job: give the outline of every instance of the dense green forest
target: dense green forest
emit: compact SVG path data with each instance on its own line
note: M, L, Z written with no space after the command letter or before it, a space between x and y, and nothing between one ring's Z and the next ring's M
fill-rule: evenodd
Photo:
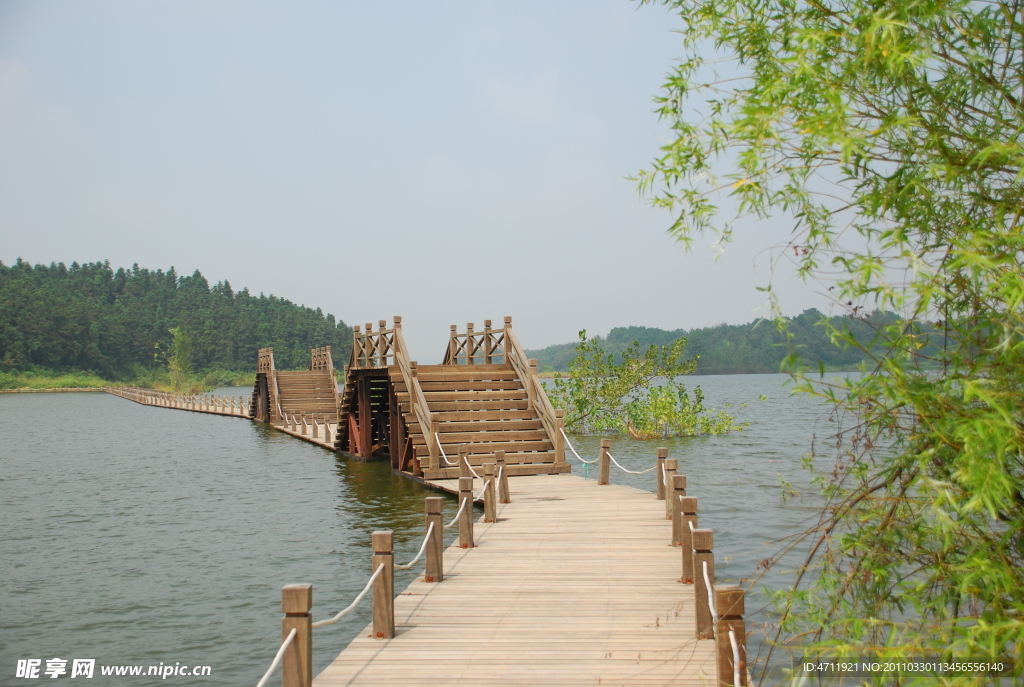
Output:
M816 367L820 361L828 370L852 370L869 358L865 351L855 347L840 348L831 343L823 325L827 318L819 311L810 309L795 317L786 318L786 331L780 331L775 322L762 319L741 325L722 324L712 327L688 330L680 329L670 331L638 326L613 328L607 337L594 337L608 353L619 353L635 341L644 346L669 344L681 337L687 337L687 357L700 356L695 374L777 373L787 355L796 351L808 365ZM878 326L900 321L896 314L876 312L864 317L833 317L826 320L834 327L848 329L858 341L870 349ZM566 371L576 352L577 341L525 352L537 360L541 371ZM941 332L925 332L927 342L920 352L925 356L941 342Z
M174 269L153 271L135 265L130 269L114 269L107 263L32 265L19 259L13 266L0 263L0 372L15 374L91 373L108 380L132 380L166 368L173 327L185 332L191 339L191 364L196 371L255 371L256 349L273 345L278 369L303 369L309 365L309 349L330 344L337 365L346 363L351 346L351 329L332 315L295 304L280 297L250 294L246 288L235 292L226 280L211 285L198 270L190 276L179 276Z

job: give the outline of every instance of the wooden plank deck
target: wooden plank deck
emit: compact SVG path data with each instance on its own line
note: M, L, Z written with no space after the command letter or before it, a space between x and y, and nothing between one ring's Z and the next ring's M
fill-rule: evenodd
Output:
M454 545L445 551L445 581L431 585L417 579L395 599L396 637L389 640L371 639L366 629L313 681L317 687L339 687L343 685L549 685L717 685L714 641L695 641L693 586L680 584L681 552L669 544L671 525L665 518L664 504L651 493L618 485L598 486L595 481L564 475L519 477L509 481L512 503L499 506L497 523L475 525L477 548L461 549ZM441 480L435 486L451 492L453 480Z

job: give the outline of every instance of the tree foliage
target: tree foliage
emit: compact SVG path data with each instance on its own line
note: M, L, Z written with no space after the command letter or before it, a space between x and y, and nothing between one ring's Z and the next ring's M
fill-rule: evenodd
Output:
M351 329L331 315L273 296L253 296L245 289L235 292L227 281L210 285L200 272L180 278L173 269L152 271L138 266L113 270L108 263L32 265L20 260L10 267L0 262L0 371L92 372L108 379L131 379L147 371L165 367L174 339L171 330L178 329L191 339L192 363L196 370L254 371L257 348L273 346L278 369L303 369L309 365L309 349L330 344L336 360L346 360L351 347Z
M1024 3L1018 1L682 0L668 3L679 16L686 55L671 71L659 104L676 135L650 168L639 175L639 186L676 217L672 233L686 242L709 231L728 242L734 226L717 205L726 192L731 212L762 217L783 213L793 218L792 254L804 276L831 281L836 301L854 308L894 310L902 322L881 327L870 349L874 372L834 387L805 380L804 389L833 401L836 410L835 463L818 474L828 501L793 589L780 596L779 639L863 654L877 649L912 655L925 651L962 656L1016 655L1018 669L1024 661L1024 315L1024 184ZM940 320L944 344L922 355L927 320ZM838 329L830 334L837 344L859 345Z
M635 341L643 345L667 345L681 337L687 338L687 351L698 360L695 374L740 374L781 372L786 359L791 353L799 352L801 358L815 365L820 362L827 370L853 370L871 361L871 355L864 350L875 338L878 328L899 323L901 319L894 313L875 312L861 317L839 316L828 317L813 307L794 317L785 318L785 327L780 329L768 319L759 319L743 325L722 324L704 328L668 330L637 326L613 328L606 337L593 337L606 351L619 354ZM576 343L564 343L526 352L529 357L537 358L542 371L567 371L576 354ZM935 352L930 349L942 346L942 331L929 323L922 323L923 331L931 337L922 353L927 355ZM838 347L833 342L829 332L834 330L846 330L861 345Z
M685 359L686 338L680 338L668 345L643 348L636 341L618 355L607 353L596 340L589 340L584 329L567 377L556 376L550 396L553 404L565 410L565 426L569 432L614 434L627 433L635 438L650 439L674 435L690 436L721 433L734 429L733 418L723 410L709 415L703 404L703 391L697 386L692 398L676 377L692 373L697 363L697 359Z

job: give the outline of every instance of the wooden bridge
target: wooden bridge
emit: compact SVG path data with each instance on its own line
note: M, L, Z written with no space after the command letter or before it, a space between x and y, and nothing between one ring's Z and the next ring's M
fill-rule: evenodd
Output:
M742 589L715 584L711 531L697 527L697 499L686 495L686 479L662 448L652 469L657 494L609 483L613 458L607 439L595 459L599 479L591 481L569 474L562 412L553 408L538 377L536 362L525 357L507 316L501 329L451 328L442 364L421 366L409 359L399 316L393 322L354 328L353 348L340 389L329 347L313 349L307 371L277 371L272 349L260 349L255 383L250 397L184 396L138 389L109 391L146 405L241 417L270 424L278 430L363 460L389 459L392 469L459 496L458 541L444 551L441 498L427 498L424 543L414 563L426 552L424 575L395 597L390 531L373 533L370 582L350 607L336 617L313 624L311 585L288 585L282 592L282 645L260 687L280 664L284 687L359 685L744 685L748 683ZM312 675L312 631L349 613L372 590L374 622L315 679ZM485 524L473 528L472 503L483 500Z

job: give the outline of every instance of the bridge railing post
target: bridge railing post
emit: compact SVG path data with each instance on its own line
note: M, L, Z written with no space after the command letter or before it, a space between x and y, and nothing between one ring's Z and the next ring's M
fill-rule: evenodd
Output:
M395 629L394 614L394 574L393 531L374 531L371 536L373 553L371 567L371 572L375 572L382 563L386 567L374 582L372 591L373 619L373 631L374 637L388 639L393 638Z
M666 486L664 470L665 468L665 461L668 455L668 451L667 447L658 447L656 455L657 457L656 463L657 467L655 471L656 477L656 496L657 500L665 500L666 496Z
M510 495L508 481L508 468L505 459L505 451L496 451L495 456L496 466L499 472L500 476L498 483L498 499L500 503L505 504L510 503Z
M601 439L600 444L600 451L598 461L598 477L597 482L600 486L609 484L610 470L610 461L609 457L610 439Z
M484 478L486 482L484 489L484 521L490 523L496 522L496 501L495 478L495 463L486 463L484 466Z
M555 436L553 437L555 454L555 465L562 465L566 463L565 454L565 441L563 433L564 429L564 409L554 409L554 418Z
M715 578L713 546L713 531L709 529L694 529L692 533L693 538L694 591L696 603L696 639L711 639L715 637L714 626L714 619L710 603L709 594L712 590Z
M282 587L282 611L285 615L282 619L282 642L295 628L296 636L286 650L282 658L282 687L312 687L312 619L311 614L313 586L309 584L293 584Z
M443 581L443 522L442 513L443 499L439 497L425 497L425 527L427 531L433 523L430 539L427 544L424 581L430 583Z
M698 502L695 497L683 497L678 499L680 504L681 536L679 540L679 545L681 549L682 565L681 581L685 584L693 584L695 579L693 553L694 549L691 533L698 525L698 518L697 514Z
M459 466L459 477L472 477L472 473L468 459L468 449L467 445L463 444L459 446L458 460Z
M716 652L719 683L731 687L742 687L747 685L747 670L746 639L744 615L744 591L739 585L714 585L715 606L719 616L715 621ZM739 665L734 661L733 639L736 643L736 651L739 655Z
M677 474L673 476L671 486L671 497L673 501L672 508L672 546L679 546L684 537L680 499L686 496L686 476ZM689 540L688 535L685 539Z
M461 513L459 520L459 526L460 548L471 548L474 546L473 529L473 481L472 477L459 477L459 502Z
M492 321L488 319L484 321L484 335L483 339L484 351L484 364L493 364L493 338Z
M665 471L666 497L670 495L669 491L671 488L673 478L677 472L678 464L677 459L665 459ZM671 498L665 498L665 513L666 519L672 520L672 509L673 507Z

